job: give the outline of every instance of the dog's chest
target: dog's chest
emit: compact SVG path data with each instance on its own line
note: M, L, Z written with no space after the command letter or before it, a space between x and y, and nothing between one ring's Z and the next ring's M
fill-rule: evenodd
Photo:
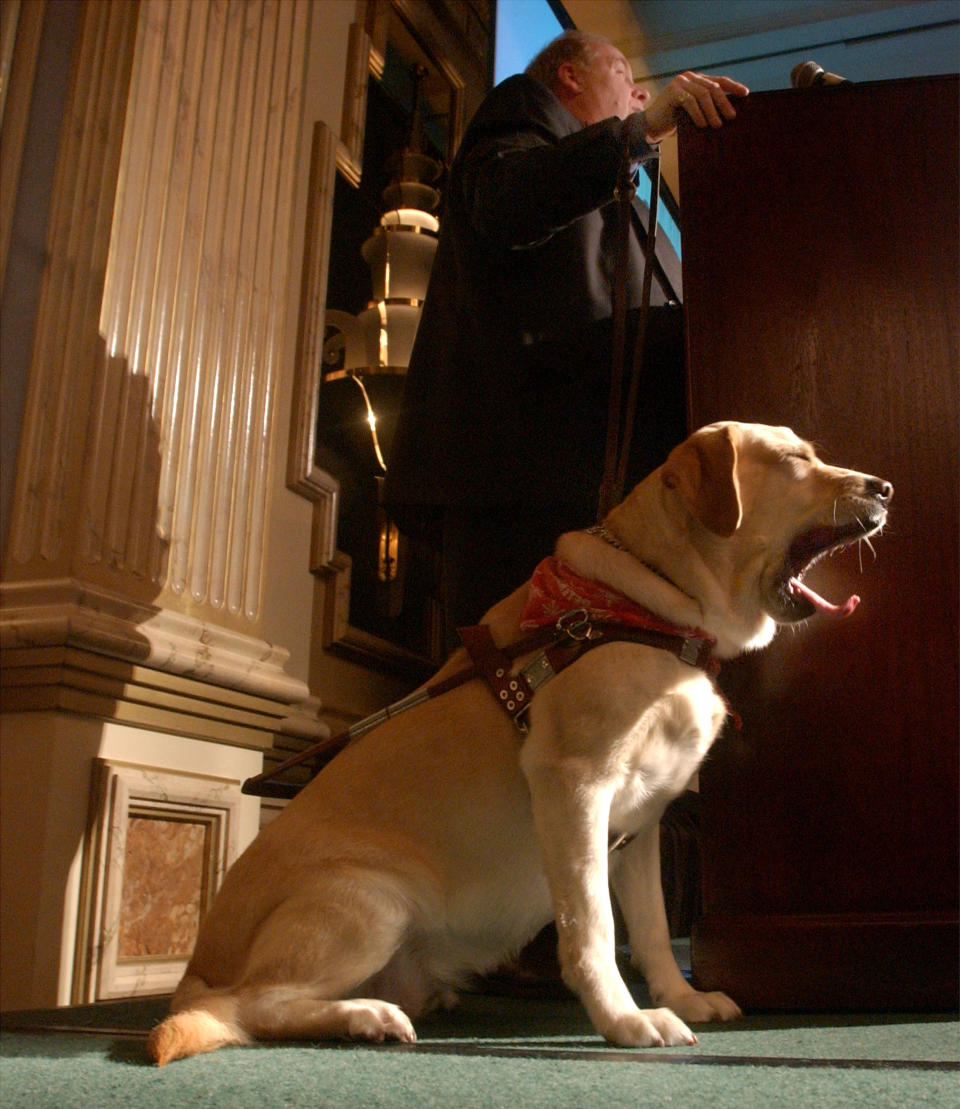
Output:
M675 694L665 699L640 721L625 741L620 762L621 770L611 806L611 819L626 819L628 815L650 806L659 807L666 804L686 788L718 734L726 712L724 703L708 682L693 687L689 694Z

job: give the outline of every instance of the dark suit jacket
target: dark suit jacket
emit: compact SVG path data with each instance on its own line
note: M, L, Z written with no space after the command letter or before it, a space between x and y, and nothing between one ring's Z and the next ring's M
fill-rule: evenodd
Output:
M385 497L404 524L405 506L493 506L572 502L596 495L601 476L609 389L612 294L618 223L614 193L621 156L621 120L613 118L585 128L543 85L523 74L507 79L490 93L470 124L448 177L438 248L406 382L404 402L388 461ZM636 236L632 234L628 304L639 304L643 256Z

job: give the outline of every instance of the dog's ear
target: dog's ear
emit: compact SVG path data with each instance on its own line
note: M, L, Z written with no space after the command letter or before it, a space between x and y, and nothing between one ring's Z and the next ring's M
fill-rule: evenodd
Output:
M723 537L730 537L739 527L743 515L737 471L737 428L727 425L703 428L673 450L661 470L661 480L668 489L675 490L695 519L712 532Z

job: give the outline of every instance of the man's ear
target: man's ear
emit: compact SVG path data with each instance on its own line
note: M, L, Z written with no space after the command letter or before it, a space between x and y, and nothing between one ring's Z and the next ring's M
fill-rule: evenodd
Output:
M558 84L570 94L579 94L583 89L583 82L581 76L580 68L570 61L564 61L557 67L556 78Z
M673 450L661 470L661 479L665 487L676 492L692 515L708 530L722 537L729 537L738 529L742 516L742 506L737 471L737 429L730 426L706 428L696 433Z

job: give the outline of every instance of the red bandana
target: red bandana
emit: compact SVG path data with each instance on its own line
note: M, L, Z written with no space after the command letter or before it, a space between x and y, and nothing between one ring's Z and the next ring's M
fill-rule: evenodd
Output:
M529 630L556 623L559 618L573 609L585 609L591 621L651 629L669 635L715 643L714 638L700 628L681 627L671 624L623 594L588 579L581 578L568 566L552 556L541 561L532 575L525 604L521 613L520 627ZM738 731L741 726L740 717L720 693ZM716 675L720 669L718 661L712 658L707 667L709 673Z
M528 630L555 623L558 618L572 609L585 609L593 621L647 628L671 635L709 640L711 636L699 629L678 626L671 624L623 594L593 581L578 576L569 566L551 556L541 561L532 575L527 598L521 614L521 628Z

